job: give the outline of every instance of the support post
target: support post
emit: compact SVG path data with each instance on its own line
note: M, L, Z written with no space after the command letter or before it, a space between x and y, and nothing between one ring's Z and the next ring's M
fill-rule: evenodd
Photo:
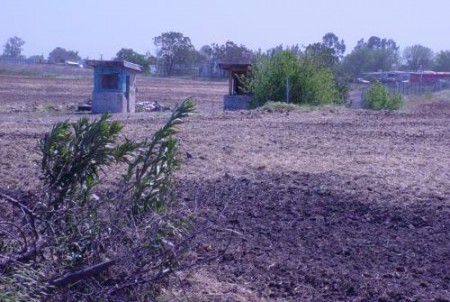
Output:
M289 78L286 78L286 103L289 103L289 87L290 89L289 84Z

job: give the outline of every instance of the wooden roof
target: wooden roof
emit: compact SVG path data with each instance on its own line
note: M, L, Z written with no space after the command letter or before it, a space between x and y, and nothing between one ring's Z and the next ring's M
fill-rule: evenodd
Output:
M219 63L218 66L222 69L229 71L248 71L252 64L248 63Z
M103 60L102 60L88 60L87 63L88 66L97 67L119 67L129 69L136 72L142 72L143 68L140 65L136 64L126 61Z

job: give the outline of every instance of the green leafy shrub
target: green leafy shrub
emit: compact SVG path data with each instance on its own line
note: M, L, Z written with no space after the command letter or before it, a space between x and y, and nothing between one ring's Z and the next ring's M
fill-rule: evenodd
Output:
M41 166L42 178L47 189L49 205L56 209L62 206L67 199L76 200L81 203L85 203L91 189L97 184L100 169L120 160L135 147L128 141L121 145L116 145L117 138L123 127L119 122L109 122L110 115L105 114L97 121L91 122L87 117L83 117L76 123L72 124L67 121L58 123L39 141L38 146L39 151L42 156Z
M325 104L338 103L342 94L340 90L333 72L331 69L318 66L313 61L306 58L299 57L290 51L283 51L270 57L266 57L256 64L252 72L251 76L247 78L245 82L247 87L254 97L253 106L260 106L270 100L283 103L286 99L286 81L288 78L289 84L289 102L300 104L320 105Z
M123 126L118 122L110 120L110 115L104 115L98 120L91 121L87 118L82 118L76 123L64 122L58 123L38 142L38 149L41 156L41 173L46 192L35 204L27 204L0 192L2 198L11 204L15 212L10 221L4 223L0 229L0 301L69 301L152 300L157 281L173 271L189 244L189 233L187 219L190 213L174 206L173 174L179 164L177 157L177 142L173 137L181 120L194 110L192 100L188 99L175 109L167 123L150 138L139 143L119 138ZM114 186L106 191L96 190L101 181L101 173L116 165L126 168L121 180ZM4 236L13 238L3 240Z
M400 108L403 104L402 96L398 94L390 94L379 81L378 81L371 85L369 89L365 95L363 101L363 107L369 109L380 110L384 109L391 110L396 110Z

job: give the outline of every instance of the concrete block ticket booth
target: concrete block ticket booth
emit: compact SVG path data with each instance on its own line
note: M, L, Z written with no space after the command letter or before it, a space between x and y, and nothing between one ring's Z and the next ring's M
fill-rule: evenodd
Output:
M94 88L92 96L92 113L135 113L136 91L136 75L142 72L142 66L125 61L109 61L91 60L86 63L94 68Z
M224 110L241 110L249 108L249 103L251 99L251 95L245 92L239 79L240 76L245 75L250 71L251 64L226 64L222 63L218 66L228 72L229 94L223 97L224 103Z

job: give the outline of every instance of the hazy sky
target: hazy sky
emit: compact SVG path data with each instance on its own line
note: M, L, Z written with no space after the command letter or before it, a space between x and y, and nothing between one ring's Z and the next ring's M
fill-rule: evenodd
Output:
M152 38L168 31L178 31L189 37L197 49L204 45L214 43L222 44L229 40L255 50L259 49L266 50L279 44L288 45L298 44L303 45L321 41L322 36L328 32L333 32L340 38L345 39L348 54L360 38L367 39L373 35L383 38L393 38L401 48L416 44L420 44L431 48L435 51L450 50L450 0L261 0L55 0L0 0L0 40L1 50L9 37L18 36L26 42L23 54L27 56L44 54L45 58L56 46L79 52L80 57L98 59L102 54L104 59L110 59L122 48L131 48L140 53L150 52L156 54Z

